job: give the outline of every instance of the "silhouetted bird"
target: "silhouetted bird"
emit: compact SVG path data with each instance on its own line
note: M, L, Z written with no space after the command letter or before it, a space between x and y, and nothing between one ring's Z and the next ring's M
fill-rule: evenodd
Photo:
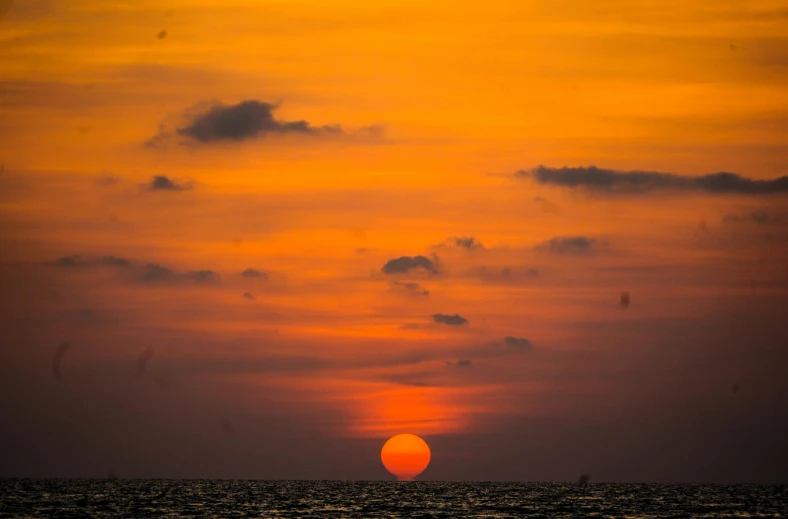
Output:
M168 390L170 388L170 384L168 380L161 377L156 377L155 376L154 381L159 390L164 391Z
M52 368L54 376L59 379L61 376L60 367L63 357L70 347L70 344L67 342L62 342L58 347L54 355L52 363Z
M579 477L578 482L579 484L584 485L588 484L590 480L590 476L588 474L584 474Z
M166 30L162 30L157 34L157 38L159 39L163 39L167 37L167 32Z
M629 307L630 303L630 296L629 292L625 292L627 291L621 293L620 298L620 306L625 309Z
M232 424L229 420L225 419L221 421L221 427L225 435L232 436L234 432L234 428Z
M145 372L146 366L148 362L154 355L154 351L151 348L147 348L139 355L137 365L137 374L142 376Z

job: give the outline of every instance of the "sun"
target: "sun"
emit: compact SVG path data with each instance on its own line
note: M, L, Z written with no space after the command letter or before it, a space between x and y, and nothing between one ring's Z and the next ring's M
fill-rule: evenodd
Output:
M393 436L384 445L381 451L381 459L383 464L388 471L402 481L409 481L424 471L430 463L431 455L430 449L426 442L418 436L411 434L405 433Z

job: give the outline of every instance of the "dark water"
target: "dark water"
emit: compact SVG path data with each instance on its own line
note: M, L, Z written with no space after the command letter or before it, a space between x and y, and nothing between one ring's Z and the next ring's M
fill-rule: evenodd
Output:
M588 485L519 483L375 482L166 480L0 480L0 517L52 518L235 517L331 518L348 517L371 518L407 517L422 518L606 517L611 518L695 518L785 517L788 508L788 490L783 486L622 485L618 484L592 484Z

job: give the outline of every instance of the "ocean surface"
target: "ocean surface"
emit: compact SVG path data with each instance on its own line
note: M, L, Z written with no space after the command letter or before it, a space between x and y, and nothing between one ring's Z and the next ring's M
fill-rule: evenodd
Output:
M51 518L83 518L208 517L235 518L258 517L287 518L387 518L402 517L425 518L520 518L586 517L615 518L705 518L784 517L788 512L788 489L784 486L657 485L643 484L550 484L526 483L274 481L210 480L43 480L0 479L0 517Z

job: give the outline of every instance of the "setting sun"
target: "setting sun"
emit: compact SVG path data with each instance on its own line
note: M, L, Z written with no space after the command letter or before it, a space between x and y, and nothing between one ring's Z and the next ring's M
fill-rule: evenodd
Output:
M406 481L412 479L423 472L430 463L431 453L428 445L423 439L416 435L404 433L394 436L385 443L381 451L381 459L386 469L400 480Z

